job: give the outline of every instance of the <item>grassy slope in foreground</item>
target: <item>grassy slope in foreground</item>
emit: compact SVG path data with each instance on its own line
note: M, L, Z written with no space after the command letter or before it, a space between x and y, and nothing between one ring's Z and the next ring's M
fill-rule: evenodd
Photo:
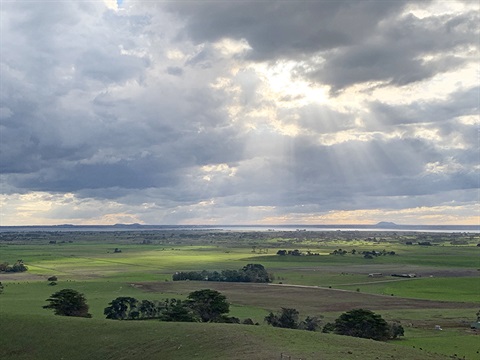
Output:
M342 359L408 359L412 360L447 359L445 356L383 342L295 330L280 329L271 327L224 324L178 323L164 323L157 321L113 321L94 319L71 318L55 316L35 316L9 315L1 314L0 327L8 332L8 336L0 336L0 359L34 360L60 358L72 360L81 359L112 359L119 360L137 357L145 359L278 359L282 353L292 358L333 360Z

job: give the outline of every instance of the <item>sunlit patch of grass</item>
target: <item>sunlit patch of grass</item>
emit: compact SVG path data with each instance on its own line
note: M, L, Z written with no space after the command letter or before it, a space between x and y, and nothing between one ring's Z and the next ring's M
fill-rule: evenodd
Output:
M405 281L387 282L389 283L363 284L360 287L362 292L388 295L393 294L400 297L447 301L474 302L480 303L480 279L475 277L465 278L458 277L454 278L419 278L409 279ZM338 287L352 290L359 286L349 285L340 286Z

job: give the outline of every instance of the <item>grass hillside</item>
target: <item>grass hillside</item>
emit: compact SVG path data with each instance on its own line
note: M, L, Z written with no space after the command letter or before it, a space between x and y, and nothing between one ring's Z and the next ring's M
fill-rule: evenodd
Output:
M146 359L280 359L283 353L284 358L336 360L341 359L408 359L412 360L449 359L445 356L394 344L327 334L260 326L236 325L229 324L169 323L154 321L112 321L96 319L71 318L56 316L29 316L1 314L0 327L9 334L0 338L0 358L22 360L57 359L79 360L88 359L113 359L117 360L137 358Z

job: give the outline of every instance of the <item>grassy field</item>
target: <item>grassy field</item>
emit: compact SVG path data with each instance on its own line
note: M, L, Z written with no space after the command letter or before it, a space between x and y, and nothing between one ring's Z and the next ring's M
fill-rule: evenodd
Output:
M323 359L327 360L348 359L379 359L383 358L420 360L437 359L449 359L445 355L393 344L326 334L284 329L255 326L223 324L173 323L164 323L156 321L114 321L44 316L5 315L0 318L0 325L4 329L8 328L8 336L0 336L0 357L7 359L14 358L20 360L59 359L113 359L118 360L135 358L150 359L301 359Z
M479 236L442 234L431 235L413 234L320 233L176 232L145 232L126 231L109 233L91 232L49 232L0 234L0 262L12 263L21 258L30 269L24 273L0 273L0 281L6 286L0 297L0 327L8 330L0 338L0 358L33 359L124 359L139 356L146 359L277 359L283 354L294 359L440 359L454 356L467 359L476 359L480 350L477 333L468 328L480 306L480 247L474 246L480 241ZM218 324L162 323L158 321L110 321L104 319L103 310L111 300L119 296L131 296L139 299L160 300L173 297L184 298L189 292L205 288L216 289L226 295L231 305L231 315L241 318L249 317L259 322L260 326ZM263 323L263 316L282 307L293 307L299 310L302 316L315 315L322 317L322 324L333 320L342 312L361 307L378 312L388 321L399 321L405 326L405 337L400 340L382 343L327 334L272 328ZM275 276L273 284L218 283L189 281L175 282L170 280L175 271L239 269L249 263L261 263ZM42 308L50 294L64 288L72 288L85 294L93 319L78 319L55 316ZM309 251L322 254L318 256L277 256L278 249ZM372 250L396 253L367 260L359 253ZM392 277L392 273L415 273L419 277L411 279ZM417 239L431 241L433 246L405 245ZM46 279L53 275L58 276L58 284L51 287ZM344 256L328 255L339 248L349 251ZM443 331L435 331L435 325L442 325ZM382 273L377 277L368 277L372 273Z

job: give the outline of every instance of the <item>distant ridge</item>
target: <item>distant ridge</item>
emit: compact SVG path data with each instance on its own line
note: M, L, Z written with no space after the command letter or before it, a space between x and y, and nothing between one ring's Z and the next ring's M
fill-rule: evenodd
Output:
M393 228L398 227L400 226L393 222L386 222L382 221L374 225L374 227L385 228Z

